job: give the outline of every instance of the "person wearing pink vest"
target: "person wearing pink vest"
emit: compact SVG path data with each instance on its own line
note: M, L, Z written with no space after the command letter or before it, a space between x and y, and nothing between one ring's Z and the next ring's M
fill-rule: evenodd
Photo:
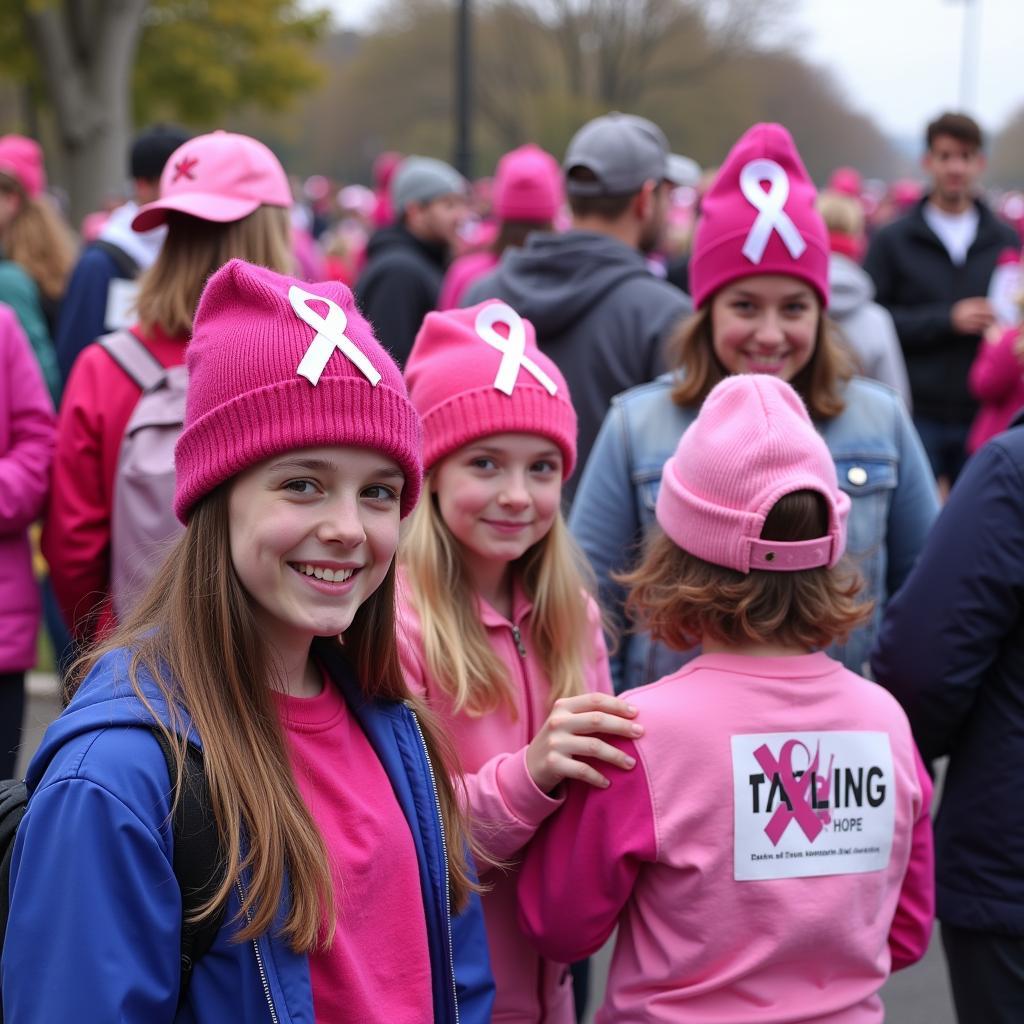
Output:
M568 784L563 807L542 826L526 853L518 888L521 927L547 956L566 959L594 953L619 926L600 1022L867 1024L884 1020L878 991L891 971L918 961L928 947L934 907L931 788L902 709L886 691L852 673L819 649L863 620L870 607L859 598L863 580L843 557L850 500L839 488L833 461L795 390L775 376L733 375L715 386L664 468L656 509L659 530L648 539L641 564L626 579L632 616L661 640L678 650L700 641L703 653L673 674L630 693L644 736L610 741L637 762L633 771L606 769L611 785L603 789Z
M539 825L562 804L562 781L572 777L599 788L608 784L603 774L582 755L628 768L633 761L594 734L638 735L627 704L612 697L608 660L597 607L585 589L577 555L560 512L562 482L572 473L576 457L576 417L565 382L555 365L538 350L532 325L506 304L493 300L470 308L427 315L405 368L411 400L423 418L427 497L414 512L399 554L404 576L399 591L400 643L407 680L412 691L424 694L449 731L461 761L474 841L479 850L484 914L496 986L493 1022L572 1024L575 1015L567 960L542 957L517 927L516 865Z

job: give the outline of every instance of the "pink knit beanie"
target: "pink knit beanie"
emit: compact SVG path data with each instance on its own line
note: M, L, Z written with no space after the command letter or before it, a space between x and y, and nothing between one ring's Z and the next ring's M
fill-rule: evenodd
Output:
M565 380L555 364L537 348L533 326L502 301L490 300L472 307L427 314L405 366L411 400L424 421L424 463L427 470L445 456L476 439L505 431L537 434L551 439L563 453L563 479L572 474L576 459L577 418Z
M0 172L16 180L29 198L37 198L46 187L46 178L42 150L37 142L25 136L11 134L0 137Z
M498 162L494 182L493 203L495 215L501 220L552 221L562 204L562 182L560 165L552 155L535 145L527 144L504 155Z
M349 446L373 449L395 460L406 476L400 502L403 518L415 506L422 484L421 427L398 368L376 339L346 286L333 281L310 284L234 259L211 276L200 298L187 355L189 379L184 429L175 448L176 486L174 512L184 524L197 501L242 470L284 451L317 446Z
M726 378L709 393L696 419L683 435L674 455L665 463L655 514L663 530L680 548L709 563L748 573L751 569L793 571L835 565L844 552L850 499L838 486L835 465L826 444L814 428L801 399L790 385L770 375L742 374ZM766 517L781 497L803 489L821 493L829 509L829 535L819 539L795 542L760 540Z
M732 148L701 203L701 215L695 231L690 267L690 281L694 305L699 308L724 286L736 280L756 274L782 274L805 280L820 296L824 305L828 303L829 243L824 223L816 208L816 191L788 131L779 124L758 124L749 129Z

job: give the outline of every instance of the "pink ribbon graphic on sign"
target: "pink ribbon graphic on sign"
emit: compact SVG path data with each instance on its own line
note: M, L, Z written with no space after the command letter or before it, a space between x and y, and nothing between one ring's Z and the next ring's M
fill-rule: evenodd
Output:
M824 828L818 813L812 807L811 783L818 771L820 744L816 749L814 757L798 779L793 770L793 751L799 747L809 759L811 754L804 744L796 740L787 740L782 747L777 761L765 743L754 752L754 756L769 780L777 774L789 804L784 801L777 808L765 829L766 834L773 845L777 845L791 820L795 819L809 840L813 841Z

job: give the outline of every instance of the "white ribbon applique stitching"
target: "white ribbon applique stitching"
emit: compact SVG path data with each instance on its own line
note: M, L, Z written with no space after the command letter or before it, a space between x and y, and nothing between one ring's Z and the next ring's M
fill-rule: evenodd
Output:
M785 169L774 161L762 158L751 161L742 168L739 179L742 192L747 201L759 212L749 232L742 250L743 256L757 265L762 259L772 232L777 232L793 259L798 259L806 249L806 243L793 221L783 210L789 195L790 185ZM761 181L768 181L770 187L767 192L762 188Z
M373 387L380 382L381 376L365 354L344 333L347 326L347 316L335 302L323 296L307 292L293 284L288 291L289 300L297 316L316 332L314 337L297 368L297 373L316 385L336 349L352 362ZM328 307L327 317L323 317L309 306L312 301L321 302Z
M512 396L518 377L520 368L525 369L553 396L557 393L557 385L532 359L525 354L526 336L524 324L518 313L506 304L493 303L480 310L475 320L475 329L482 340L503 354L493 387L507 395ZM506 339L494 329L497 323L505 324L510 331Z

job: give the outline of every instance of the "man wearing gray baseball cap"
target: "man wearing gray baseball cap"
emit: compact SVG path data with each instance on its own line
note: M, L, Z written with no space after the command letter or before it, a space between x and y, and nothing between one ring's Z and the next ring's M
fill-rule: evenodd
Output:
M663 347L670 330L693 308L686 294L650 273L644 257L657 246L665 226L671 186L668 142L660 128L648 119L613 111L584 124L571 139L562 163L573 228L564 234L534 233L523 248L506 251L498 268L474 284L462 299L467 306L491 297L501 298L534 324L540 349L553 359L567 380L579 420L579 465L583 466L613 395L652 379L664 370ZM578 474L565 485L571 497Z

